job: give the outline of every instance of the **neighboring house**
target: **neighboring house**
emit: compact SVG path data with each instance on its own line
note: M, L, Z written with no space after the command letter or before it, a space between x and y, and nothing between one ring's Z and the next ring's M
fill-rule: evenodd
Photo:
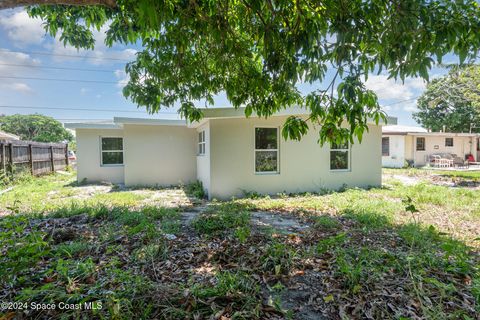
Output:
M336 189L344 185L364 187L381 185L381 125L369 124L369 132L364 135L362 143L319 146L318 141L318 129L311 125L308 133L300 141L284 140L281 136L281 127L288 116L294 114L307 117L304 111L297 109L289 109L268 118L245 117L244 109L222 108L204 109L204 117L200 122L188 123L183 120L174 120L115 118L113 124L98 124L78 123L65 125L76 130L78 170L78 180L99 181L110 181L114 183L123 183L128 186L143 185L153 185L166 186L201 181L209 197L222 199L243 195L245 191L253 191L264 194L273 194L281 192L295 193L309 191L318 191L323 188Z
M16 135L2 131L0 129L0 140L20 140L20 137Z
M412 127L396 125L391 125L382 127L382 163L383 167L394 167L399 168L408 164L417 167L425 166L428 161L428 157L434 154L441 154L443 153L454 154L463 159L470 154L476 159L478 158L477 150L478 148L478 135L466 133L434 132L427 132L427 130L419 127Z

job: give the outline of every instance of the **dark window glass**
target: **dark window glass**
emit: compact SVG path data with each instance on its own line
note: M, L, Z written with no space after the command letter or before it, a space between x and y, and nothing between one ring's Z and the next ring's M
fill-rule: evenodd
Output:
M454 143L453 138L445 138L445 146L449 147L453 147L454 145Z
M277 128L255 128L255 149L277 149L277 142L278 138L277 133Z
M123 150L123 139L121 138L102 138L102 151L113 150Z
M104 165L113 164L123 164L123 152L103 152L102 155L102 162Z
M340 143L339 144L334 142L332 143L331 144L331 149L348 149L349 146L348 142Z
M389 137L383 137L382 140L382 156L389 156Z
M256 172L278 172L278 152L276 151L256 151L255 168Z
M425 138L421 137L417 137L419 138L416 138L416 150L419 151L425 151Z
M348 151L330 151L330 169L333 170L346 170L349 168L348 165Z

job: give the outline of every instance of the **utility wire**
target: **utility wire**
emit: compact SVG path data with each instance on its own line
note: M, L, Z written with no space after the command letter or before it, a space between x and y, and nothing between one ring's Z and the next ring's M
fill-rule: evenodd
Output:
M81 55L61 54L57 54L44 52L26 51L12 51L5 49L0 49L0 52L13 53L20 53L36 55L50 56L63 57L68 57L84 59L106 60L118 61L129 62L133 60L131 60L118 58L104 57L94 57L86 55Z
M14 79L33 80L50 81L71 82L78 82L91 83L112 84L118 84L118 81L112 81L94 80L90 80L72 79L68 79L50 78L32 77L28 77L8 76L0 76L0 78L7 79Z
M28 109L32 109L53 110L62 110L79 111L100 112L114 112L135 113L145 113L144 111L136 110L123 110L109 109L111 110L105 109L97 109L79 108L57 107L44 107L24 106L2 105L0 105L0 108L9 108ZM159 112L159 114L177 114L177 112Z
M40 65L22 64L18 64L0 63L0 66L4 66L23 67L34 68L45 69L66 70L82 71L93 72L101 72L112 73L118 71L116 70L112 70L92 69L78 68L64 67L44 66Z

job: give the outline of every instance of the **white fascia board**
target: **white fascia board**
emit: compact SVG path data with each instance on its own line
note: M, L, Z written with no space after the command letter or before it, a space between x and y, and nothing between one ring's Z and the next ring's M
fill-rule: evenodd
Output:
M138 118L116 117L114 117L114 123L119 124L126 125L124 124L146 125L154 125L175 126L186 126L187 122L185 120L167 119L156 119Z
M416 133L407 133L407 135L416 136L431 136L450 137L474 137L479 136L479 134L471 133L462 133L442 132L432 132L420 133L414 132Z
M123 127L122 125L111 123L64 123L64 127L66 128L75 130L76 129L122 129Z

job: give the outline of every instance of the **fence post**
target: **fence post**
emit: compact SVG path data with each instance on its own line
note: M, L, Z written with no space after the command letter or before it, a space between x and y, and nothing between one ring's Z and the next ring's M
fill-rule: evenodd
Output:
M30 166L30 170L33 177L34 174L34 166L33 155L32 148L33 150L32 144L29 144L28 147L29 158Z
M49 148L50 152L51 168L52 173L56 172L55 171L54 154L53 150L53 146L50 146Z
M1 167L0 165L1 171L2 169L5 174L6 163L6 159L5 158L6 156L5 145L4 143L0 143L1 161Z
M13 174L14 168L14 161L13 152L14 148L13 147L13 143L10 143L9 146L9 160L10 166L9 168L11 173Z
M68 144L65 144L65 164L67 168L69 165L69 161L68 148Z

